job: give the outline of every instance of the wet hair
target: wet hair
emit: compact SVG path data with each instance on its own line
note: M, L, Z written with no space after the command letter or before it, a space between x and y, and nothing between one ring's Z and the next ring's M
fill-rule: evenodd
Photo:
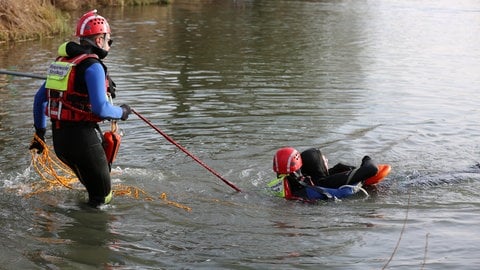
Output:
M302 175L309 176L313 179L317 180L324 177L328 176L328 169L325 164L322 158L322 153L320 149L316 148L311 148L306 150L301 153L301 157L303 162L301 169Z

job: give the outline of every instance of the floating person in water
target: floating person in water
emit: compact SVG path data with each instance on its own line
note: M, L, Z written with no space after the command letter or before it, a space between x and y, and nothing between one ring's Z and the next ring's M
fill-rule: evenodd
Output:
M356 167L339 163L328 169L328 160L322 153L320 149L314 148L307 149L300 154L295 148L289 147L285 147L278 150L273 159L273 170L277 173L277 177L267 185L274 191L276 195L288 199L308 201L334 198L341 198L349 196L359 191L364 184L374 184L378 182L390 172L390 165L381 165L381 175L379 172L379 166L368 156L363 157L360 167Z

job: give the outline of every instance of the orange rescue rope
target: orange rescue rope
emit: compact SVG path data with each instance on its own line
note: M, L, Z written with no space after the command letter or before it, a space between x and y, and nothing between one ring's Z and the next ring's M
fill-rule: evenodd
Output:
M74 187L74 185L78 180L74 173L70 169L67 165L62 162L49 148L49 146L45 143L35 134L35 138L41 143L44 149L41 154L37 154L35 149L31 149L32 160L32 164L35 170L44 182L33 183L33 191L25 196L29 197L43 192L47 192L56 188L79 189ZM137 199L142 198L147 201L154 201L153 197L143 190L139 188L126 185L118 184L111 187L115 196L125 196ZM191 211L191 208L187 206L167 199L167 194L164 192L158 197L168 205L172 205L176 207L187 211Z

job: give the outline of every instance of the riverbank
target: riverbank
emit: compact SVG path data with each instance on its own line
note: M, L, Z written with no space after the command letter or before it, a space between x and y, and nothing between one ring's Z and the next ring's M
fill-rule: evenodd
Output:
M39 39L49 37L72 30L70 20L70 12L81 9L86 9L94 7L111 6L142 5L161 4L169 4L172 0L93 0L85 1L53 0L49 1L41 0L25 0L21 1L15 0L2 0L0 3L0 43L15 42Z

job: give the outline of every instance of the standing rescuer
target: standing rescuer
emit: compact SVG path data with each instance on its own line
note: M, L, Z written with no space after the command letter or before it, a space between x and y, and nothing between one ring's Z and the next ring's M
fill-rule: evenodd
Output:
M38 90L34 99L33 111L35 132L37 136L33 139L30 149L36 149L40 154L43 150L42 143L37 140L44 141L47 123L47 116L51 118L53 143L56 155L72 169L82 184L86 187L89 197L89 204L94 207L109 203L112 198L110 167L102 143L103 137L98 123L105 120L126 120L131 112L129 105L114 106L110 101L115 95L115 85L107 74L107 69L102 61L107 55L112 44L110 25L105 18L97 14L96 9L84 14L77 23L76 34L79 38L80 44L73 42L64 43L58 48L59 56L49 67L46 80Z

